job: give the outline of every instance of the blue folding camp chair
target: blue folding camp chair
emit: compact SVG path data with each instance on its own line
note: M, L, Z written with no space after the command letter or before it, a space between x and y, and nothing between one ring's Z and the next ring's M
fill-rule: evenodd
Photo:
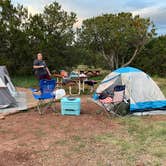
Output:
M55 94L53 93L55 89L56 85L56 80L52 79L53 80L40 80L39 84L40 90L40 91L35 90L37 89L30 88L31 92L32 90L32 94L34 98L34 99L38 100L37 111L38 109L39 114L43 114L44 113L44 109L42 107L46 105L47 105L47 108L52 108L53 111L55 111Z

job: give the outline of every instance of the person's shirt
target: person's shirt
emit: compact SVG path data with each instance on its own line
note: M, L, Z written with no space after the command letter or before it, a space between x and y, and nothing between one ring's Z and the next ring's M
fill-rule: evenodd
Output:
M47 74L47 70L46 69L47 65L46 65L45 61L36 59L36 61L35 59L33 65L36 66L44 66L44 68L41 68L35 69L35 75L40 76L46 75Z

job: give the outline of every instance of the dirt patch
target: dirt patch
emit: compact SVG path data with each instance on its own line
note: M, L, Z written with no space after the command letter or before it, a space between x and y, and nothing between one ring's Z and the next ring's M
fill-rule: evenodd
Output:
M60 163L66 165L68 162L68 157L63 157L70 155L70 149L73 142L82 139L86 142L86 139L112 130L116 130L120 124L114 122L106 117L104 113L96 114L96 110L101 110L101 108L89 101L88 101L86 97L82 97L82 108L80 116L62 116L60 113L60 103L56 103L56 108L59 113L55 113L48 111L42 116L33 110L24 112L6 117L6 119L0 122L0 166L25 165L40 165L44 163L47 165L52 165L54 163ZM74 150L75 151L79 150L79 148ZM84 146L83 144L78 146Z
M105 140L109 139L109 140L113 139L111 133L117 133L123 127L119 120L115 119L109 119L102 110L102 109L92 102L86 98L88 96L82 96L81 99L81 116L62 116L60 113L60 103L56 103L56 108L58 113L54 113L48 110L46 112L43 116L39 115L38 113L33 110L26 111L24 112L6 117L6 119L0 121L0 166L47 166L62 166L89 165L93 166L98 165L102 165L102 162L107 163L107 165L114 163L113 165L122 165L123 160L117 158L118 153L113 141L113 146L108 149L107 144L105 144L101 141L96 142L95 138ZM166 116L150 116L142 118L148 121L158 120L159 121L166 120ZM31 92L28 92L29 97L27 101L31 102L33 100L30 96ZM102 135L103 133L103 137L97 137Z
M27 165L27 161L30 166L34 164L30 161L32 161L32 156L30 155L33 155L29 152L20 150L18 152L17 150L13 152L7 151L1 152L0 155L1 159L0 157L0 165L3 166L7 166L11 165L9 166L23 165L21 166Z

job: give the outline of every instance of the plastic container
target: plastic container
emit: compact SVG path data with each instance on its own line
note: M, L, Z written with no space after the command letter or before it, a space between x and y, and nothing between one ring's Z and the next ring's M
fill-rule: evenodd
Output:
M65 97L61 99L61 114L64 115L75 115L79 116L80 115L81 103L81 99L79 98L67 97L69 98Z

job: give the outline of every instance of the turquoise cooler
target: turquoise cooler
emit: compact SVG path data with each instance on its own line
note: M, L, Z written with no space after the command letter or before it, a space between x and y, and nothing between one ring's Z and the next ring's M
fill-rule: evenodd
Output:
M79 98L67 97L69 98L65 97L61 99L61 114L64 115L75 115L79 116L80 115L81 103L81 99Z

